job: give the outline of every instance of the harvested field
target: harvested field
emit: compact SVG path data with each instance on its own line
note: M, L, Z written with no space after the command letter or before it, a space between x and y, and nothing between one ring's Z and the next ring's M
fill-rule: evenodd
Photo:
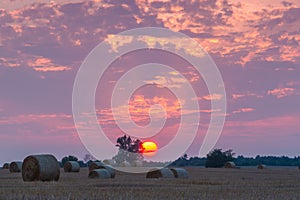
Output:
M228 170L224 169L186 168L189 174L189 179L146 179L146 174L128 174L117 171L115 179L88 179L89 168L82 168L79 173L62 173L58 182L23 182L21 173L11 173L7 170L0 170L0 199L100 199L141 199L145 200L150 199L246 199L300 199L300 174L297 167L291 168L277 168L265 170L259 170L255 167Z

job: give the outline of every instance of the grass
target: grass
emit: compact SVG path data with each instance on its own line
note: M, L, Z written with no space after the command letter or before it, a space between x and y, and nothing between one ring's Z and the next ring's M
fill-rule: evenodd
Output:
M108 179L104 180L96 179L88 179L88 169L81 169L80 173L65 173L61 170L61 176L59 182L22 182L21 173L11 173L7 170L0 170L0 199L34 199L38 200L43 199L109 199L141 199L145 200L150 199L246 199L300 199L300 170L296 168L257 170L256 168L224 169L187 168L189 175L189 179L160 179L156 180L146 179L144 174L129 174L118 172L115 179Z

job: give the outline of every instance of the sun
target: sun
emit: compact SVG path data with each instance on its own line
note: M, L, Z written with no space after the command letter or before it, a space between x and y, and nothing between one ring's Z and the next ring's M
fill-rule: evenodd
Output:
M150 154L156 152L158 148L156 143L152 141L146 141L142 143L141 148L141 153L145 154L149 154L150 152Z

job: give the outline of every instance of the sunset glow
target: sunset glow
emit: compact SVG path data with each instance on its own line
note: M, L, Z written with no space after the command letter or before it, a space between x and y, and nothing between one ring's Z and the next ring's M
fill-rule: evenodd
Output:
M147 142L143 142L142 145L142 153L145 154L153 153L157 151L158 149L157 144L155 142L151 141L145 141Z
M29 153L50 152L61 158L67 154L73 154L80 159L88 153L79 136L73 119L72 96L74 81L82 63L94 48L103 41L113 38L112 42L106 44L111 54L122 50L135 39L149 47L142 51L136 51L125 54L114 60L99 80L93 101L98 124L102 128L112 144L116 144L116 138L124 134L146 141L143 145L145 149L143 153L156 152L156 156L174 139L178 131L182 128L198 126L198 132L191 146L186 151L190 157L198 154L208 129L213 130L209 126L211 116L218 116L218 110L211 107L211 101L227 101L226 122L215 148L232 149L238 154L250 156L262 155L299 156L300 126L300 78L300 0L284 1L280 0L250 1L235 0L197 1L191 0L181 1L159 0L107 1L59 0L55 1L37 0L5 0L0 2L0 139L0 165L13 159L21 160ZM225 96L215 92L210 93L201 73L194 70L192 64L171 54L153 49L156 43L163 48L171 46L200 58L202 54L194 46L182 39L163 36L156 42L149 36L133 37L127 34L120 37L119 33L132 29L145 27L164 27L185 34L201 45L214 61L222 76L226 92ZM117 94L127 89L130 84L146 74L153 75L153 79L143 80L145 85L133 92L126 105L121 104L113 108L111 101L112 92L119 79L134 67L146 63L160 63L175 69L168 74L153 73L153 68L149 66L149 72L138 74L115 93ZM199 104L199 110L190 109L189 102L175 96L172 90L186 92L181 86L188 83L195 89L196 98L190 100ZM198 123L180 125L183 119L194 119L195 113L200 113L201 117ZM123 126L136 125L131 132L124 132L116 122L116 117ZM160 129L148 126L161 121L165 118L164 128ZM97 60L98 67L102 68L103 60ZM86 94L82 93L81 99L86 99ZM90 111L82 114L90 117ZM140 131L139 127L144 127L147 131ZM87 120L82 126L91 123ZM102 146L95 142L94 146ZM84 89L91 89L83 85Z

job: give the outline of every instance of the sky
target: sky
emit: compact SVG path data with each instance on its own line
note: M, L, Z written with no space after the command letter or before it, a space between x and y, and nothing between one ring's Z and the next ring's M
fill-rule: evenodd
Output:
M136 55L126 55L114 62L98 85L95 104L99 123L112 142L124 133L117 126L112 117L109 97L117 80L134 65L153 60L171 66L182 73L196 89L197 98L200 108L201 120L197 136L187 153L193 155L197 154L208 126L212 112L210 101L226 98L227 106L226 120L223 130L215 148L232 149L239 155L251 156L262 155L276 155L299 156L300 123L300 2L296 0L287 1L269 0L264 1L256 0L250 1L228 0L202 0L196 1L188 0L130 0L122 1L114 0L74 1L70 0L64 1L4 0L0 6L0 163L8 162L12 160L23 160L28 154L52 153L59 159L66 155L74 155L82 159L88 152L78 136L72 113L72 92L76 75L82 63L91 50L104 40L126 30L145 27L160 27L183 33L197 41L215 62L222 76L227 97L216 94L209 94L201 76L186 62L167 53L153 50L136 52ZM142 126L149 124L149 108L154 104L161 103L167 117L164 130L152 138L163 148L174 136L180 122L178 99L169 89L153 84L148 85L135 91L129 103L131 119ZM175 88L184 82L174 73L170 72L173 77L172 82L165 79L163 74L156 76L156 82ZM121 106L117 113L123 120L124 114ZM158 110L157 119L162 114ZM110 44L113 50L115 44Z

